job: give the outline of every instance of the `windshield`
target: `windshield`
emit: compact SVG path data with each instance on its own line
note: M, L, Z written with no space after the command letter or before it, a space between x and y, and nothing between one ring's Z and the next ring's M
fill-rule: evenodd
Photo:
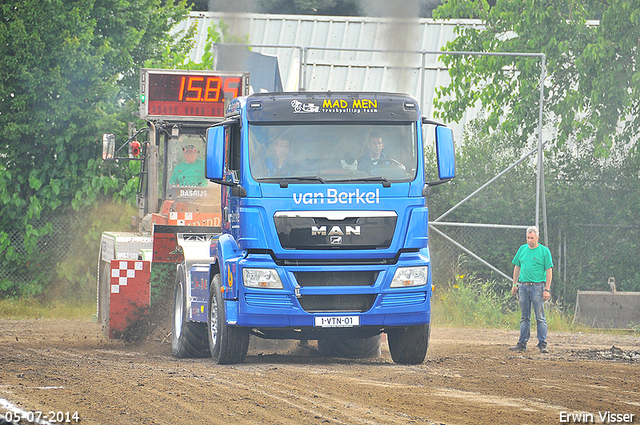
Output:
M386 125L331 123L308 125L277 125L249 124L249 159L252 176L258 181L290 181L345 182L370 180L407 181L415 179L417 165L416 146L417 140L415 123L401 123Z
M205 163L204 159L205 147L205 141L202 134L195 132L189 133L184 131L176 138L169 138L166 148L166 162L167 172L165 177L166 181L166 199L181 200L204 205L219 205L220 193L219 186L208 181L205 177Z

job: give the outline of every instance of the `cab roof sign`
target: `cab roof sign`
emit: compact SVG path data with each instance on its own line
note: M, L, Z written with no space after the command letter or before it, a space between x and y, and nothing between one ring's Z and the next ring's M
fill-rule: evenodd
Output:
M298 93L262 93L249 96L246 101L248 122L260 122L333 121L347 121L404 122L415 121L419 119L418 103L413 97L405 94L370 92L329 92L323 93L302 92Z

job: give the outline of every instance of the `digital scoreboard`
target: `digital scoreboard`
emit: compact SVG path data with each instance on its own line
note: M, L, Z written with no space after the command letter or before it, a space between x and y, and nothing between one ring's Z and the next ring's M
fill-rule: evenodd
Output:
M141 95L140 114L141 119L188 120L204 120L224 117L226 103L235 97L249 95L249 73L236 73L216 71L210 71L141 69L140 90Z

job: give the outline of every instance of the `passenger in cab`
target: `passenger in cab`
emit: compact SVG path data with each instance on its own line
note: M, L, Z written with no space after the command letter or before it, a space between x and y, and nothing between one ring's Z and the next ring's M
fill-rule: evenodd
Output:
M297 164L291 157L289 152L290 148L290 141L285 135L280 135L273 144L273 151L265 159L265 164L268 176L290 176L297 168Z

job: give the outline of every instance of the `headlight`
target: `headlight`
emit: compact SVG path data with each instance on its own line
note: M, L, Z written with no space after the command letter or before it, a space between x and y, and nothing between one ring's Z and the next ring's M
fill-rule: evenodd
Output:
M265 288L272 289L283 289L283 285L279 276L275 269L265 269L243 268L243 283L245 287Z
M405 287L425 285L427 284L428 271L428 267L424 266L425 267L406 267L398 268L395 273L392 281L390 287Z

